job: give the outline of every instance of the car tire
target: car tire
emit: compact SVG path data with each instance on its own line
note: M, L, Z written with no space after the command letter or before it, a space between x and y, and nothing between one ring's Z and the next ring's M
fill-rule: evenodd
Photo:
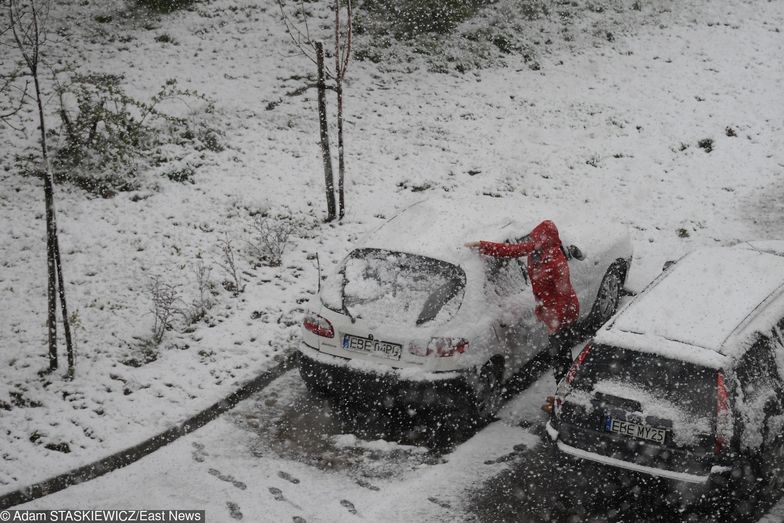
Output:
M503 387L502 382L503 367L497 361L490 361L481 368L478 373L472 373L467 379L469 385L471 397L469 407L469 413L474 422L480 424L489 421L497 412L500 408L501 404Z
M760 456L758 461L759 485L759 495L761 504L774 503L781 495L784 488L784 435L778 435L772 444L765 447Z
M588 324L593 330L597 329L611 318L617 310L622 292L626 273L626 267L625 262L617 261L609 267L603 278L589 317Z

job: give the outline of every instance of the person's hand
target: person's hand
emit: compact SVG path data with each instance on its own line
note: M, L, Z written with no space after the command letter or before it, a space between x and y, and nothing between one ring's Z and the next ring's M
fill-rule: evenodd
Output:
M481 241L472 241L464 243L464 246L473 249L479 249L481 245Z

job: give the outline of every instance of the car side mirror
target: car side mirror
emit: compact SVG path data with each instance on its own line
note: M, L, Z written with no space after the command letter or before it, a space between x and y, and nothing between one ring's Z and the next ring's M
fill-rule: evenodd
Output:
M567 249L568 257L576 259L581 261L585 259L585 257L583 253L577 246L573 245L569 245Z

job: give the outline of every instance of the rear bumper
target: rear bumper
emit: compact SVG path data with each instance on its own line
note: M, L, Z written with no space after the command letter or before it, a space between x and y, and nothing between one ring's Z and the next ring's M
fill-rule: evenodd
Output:
M463 375L458 372L439 372L418 373L412 377L407 376L406 372L392 371L377 372L370 368L351 367L351 360L325 354L303 344L299 347L300 355L299 367L302 378L309 386L326 392L332 396L369 406L388 408L398 407L409 408L428 408L436 410L450 410L463 407L470 397L470 389Z
M724 466L713 466L708 474L695 474L670 470L642 465L574 447L558 440L558 430L548 421L546 427L547 433L555 443L558 451L575 458L583 459L604 465L619 468L631 472L673 481L681 484L693 486L698 490L707 490L718 485L724 485L731 474L733 468Z

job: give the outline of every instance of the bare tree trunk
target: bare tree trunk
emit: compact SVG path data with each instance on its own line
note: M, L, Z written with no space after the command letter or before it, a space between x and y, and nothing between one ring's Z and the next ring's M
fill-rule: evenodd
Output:
M45 26L49 11L49 0L43 0L39 3L34 0L20 3L16 0L6 0L5 4L8 9L9 30L12 32L18 48L28 68L33 81L38 112L43 168L41 174L44 186L47 253L47 320L49 371L58 369L57 340L57 300L59 295L68 355L69 376L73 376L74 368L74 359L69 320L68 316L57 231L53 179L48 158L45 118L38 71L41 60L41 49L46 40L47 35Z
M342 82L337 82L336 86L337 96L337 113L338 135L338 195L339 219L343 219L345 212L344 185L345 170L344 153L343 130L343 99Z
M333 221L336 217L336 210L334 188L334 181L328 134L327 122L326 99L326 87L324 69L324 51L322 42L316 42L317 70L318 106L320 130L320 140L324 167L325 181L325 188L328 214L327 221Z
M47 293L47 322L49 357L49 368L52 372L58 368L56 311L57 293L56 268L54 250L54 236L52 232L54 230L53 197L53 193L52 182L48 173L45 169L41 174L44 182L44 194L45 198L47 269L48 278Z
M66 349L68 369L68 377L73 379L75 371L75 356L71 334L70 325L70 319L68 313L62 268L59 245L59 241L55 224L54 247L55 263L57 272L58 286L58 293L63 321L63 327L66 345Z
M335 87L337 99L338 155L338 195L339 219L343 218L345 214L344 182L345 178L344 144L343 127L343 83L351 52L353 19L351 0L346 0L347 27L345 44L341 47L341 15L340 0L335 0L334 8L335 14Z
M49 368L52 372L58 368L56 311L57 301L57 273L55 260L56 224L53 190L53 182L48 164L45 122L37 72L37 67L31 67L38 109L43 163L44 167L41 174L43 179L45 200L47 268L48 279L47 292L47 323L49 354Z

